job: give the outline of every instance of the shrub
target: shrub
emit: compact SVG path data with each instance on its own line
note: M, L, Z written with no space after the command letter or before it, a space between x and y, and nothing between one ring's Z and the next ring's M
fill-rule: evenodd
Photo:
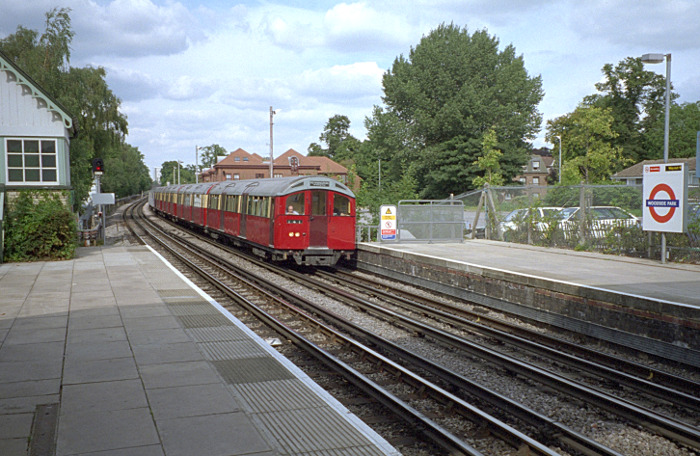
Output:
M59 195L53 192L28 191L20 193L17 198L8 204L8 210L6 220L5 256L7 261L32 261L52 259L68 259L73 258L76 246L77 224L73 215L60 199Z

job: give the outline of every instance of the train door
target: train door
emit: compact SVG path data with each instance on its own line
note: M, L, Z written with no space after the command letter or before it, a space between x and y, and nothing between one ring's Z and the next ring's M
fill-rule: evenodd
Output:
M240 232L239 236L245 238L246 236L247 215L248 201L249 196L246 192L241 196L240 215Z
M310 231L309 247L326 247L327 245L328 224L327 201L328 192L321 190L310 190L311 198Z

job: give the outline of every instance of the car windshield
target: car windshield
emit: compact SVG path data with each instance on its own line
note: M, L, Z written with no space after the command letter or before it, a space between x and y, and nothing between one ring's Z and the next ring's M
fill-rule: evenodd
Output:
M559 214L559 218L562 220L568 220L578 209L578 207L568 207L570 208L565 208L561 210Z
M527 209L517 209L515 210L514 210L505 217L504 221L509 222L520 219L525 217L527 212Z

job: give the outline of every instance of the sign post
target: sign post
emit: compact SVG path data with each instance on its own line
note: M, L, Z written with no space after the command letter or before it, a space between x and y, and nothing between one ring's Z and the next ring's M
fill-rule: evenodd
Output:
M397 221L396 215L397 213L397 209L395 205L382 205L380 209L380 227L381 241L396 241Z
M656 165L645 165L643 176L643 214L642 223L644 231L655 231L663 233L683 233L687 231L687 223L685 215L687 204L687 177L684 163L676 164L663 163ZM666 249L665 242L662 242L662 263L666 262Z

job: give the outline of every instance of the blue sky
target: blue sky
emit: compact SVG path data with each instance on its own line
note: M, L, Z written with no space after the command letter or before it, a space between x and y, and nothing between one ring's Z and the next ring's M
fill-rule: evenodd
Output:
M218 144L230 151L240 148L264 156L269 155L269 107L274 106L274 153L276 157L291 147L305 154L309 143L316 142L328 118L339 113L350 117L352 135L364 139L364 118L370 115L374 105L382 105L381 77L398 55L405 54L440 23L453 23L472 31L484 29L500 40L501 48L512 43L531 76L541 75L545 96L539 107L545 121L534 147L543 146L546 121L572 111L585 95L594 93L603 65L649 52L672 53L672 82L681 102L700 101L700 2L693 0L426 0L354 2L323 1L127 0L0 0L0 38L15 32L18 24L43 32L45 12L56 6L71 8L74 37L71 64L80 67L88 65L105 67L109 85L122 102L122 110L129 119L129 143L139 148L151 170L167 160L195 161L195 146ZM647 68L664 75L666 65L651 65Z

